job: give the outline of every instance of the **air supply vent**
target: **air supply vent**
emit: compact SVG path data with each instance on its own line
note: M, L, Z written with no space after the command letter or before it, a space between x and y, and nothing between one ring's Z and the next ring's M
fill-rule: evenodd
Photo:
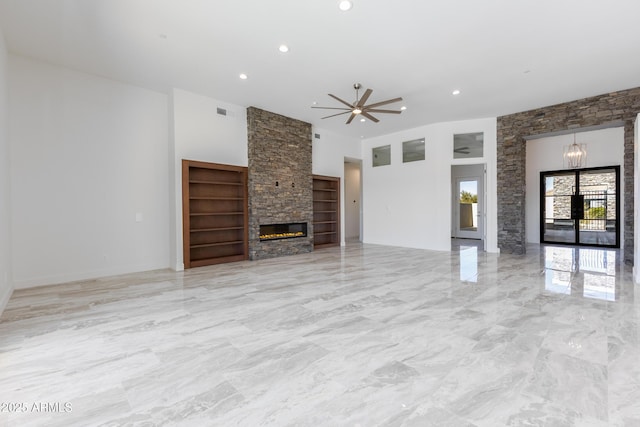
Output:
M227 114L227 110L219 107L217 107L217 114L224 116L228 115Z
M320 135L319 133L315 133L314 135L315 139L320 139Z

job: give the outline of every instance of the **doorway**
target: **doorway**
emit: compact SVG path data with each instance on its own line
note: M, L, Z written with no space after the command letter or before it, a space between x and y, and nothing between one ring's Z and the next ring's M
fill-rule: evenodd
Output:
M361 187L361 161L357 160L350 160L345 158L344 167L344 202L345 242L361 242L361 196L362 192Z
M469 239L484 240L484 207L485 203L484 186L484 164L476 165L458 165L452 166L452 237L460 239Z
M620 244L619 205L620 166L604 167L542 172L540 174L540 243L550 243L619 248Z

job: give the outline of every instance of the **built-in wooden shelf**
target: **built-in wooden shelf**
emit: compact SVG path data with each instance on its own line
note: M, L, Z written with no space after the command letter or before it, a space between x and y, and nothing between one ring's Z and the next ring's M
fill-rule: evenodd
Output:
M239 198L219 197L199 196L194 196L190 197L190 200L217 200L224 201L228 200L231 201L244 200L244 198Z
M313 222L314 236L314 248L319 248L340 245L340 177L333 177L313 175L313 210L314 218Z
M244 212L198 212L194 213L191 213L188 215L193 216L217 216L238 215L244 215Z
M195 184L216 185L224 185L239 186L243 185L242 183L234 182L213 181L197 180L191 180L190 183Z
M206 232L218 231L237 230L241 230L245 228L243 227L227 227L221 228L217 227L219 228L211 228L193 229L193 227L190 231L191 233Z
M188 160L183 160L183 251L185 268L189 268L248 259L248 206L247 183L247 168Z

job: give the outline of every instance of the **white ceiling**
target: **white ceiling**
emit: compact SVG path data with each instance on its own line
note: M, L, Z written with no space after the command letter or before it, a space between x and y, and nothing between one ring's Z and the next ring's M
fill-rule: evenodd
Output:
M497 116L613 91L640 86L640 0L354 0L353 10L341 13L335 0L0 0L0 24L11 52L149 88L168 92L173 87L200 93L228 103L257 107L292 117L344 135L366 138L435 122ZM374 90L369 103L400 96L405 102L384 107L394 109L406 104L407 110L400 115L379 115L380 123L354 121L345 126L346 116L320 120L332 110L310 109L314 101L323 106L342 106L327 96L328 92L350 101L354 98L353 84L357 82ZM277 50L283 42L291 48L286 55ZM246 73L250 78L240 81L238 73ZM461 95L452 96L452 89L461 89Z

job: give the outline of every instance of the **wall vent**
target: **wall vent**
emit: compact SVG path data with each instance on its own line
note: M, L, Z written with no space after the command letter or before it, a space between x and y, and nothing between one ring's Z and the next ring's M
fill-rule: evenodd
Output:
M320 135L319 133L315 133L314 135L315 139L320 139Z
M227 114L227 110L219 107L217 107L217 114L224 116L228 115Z

